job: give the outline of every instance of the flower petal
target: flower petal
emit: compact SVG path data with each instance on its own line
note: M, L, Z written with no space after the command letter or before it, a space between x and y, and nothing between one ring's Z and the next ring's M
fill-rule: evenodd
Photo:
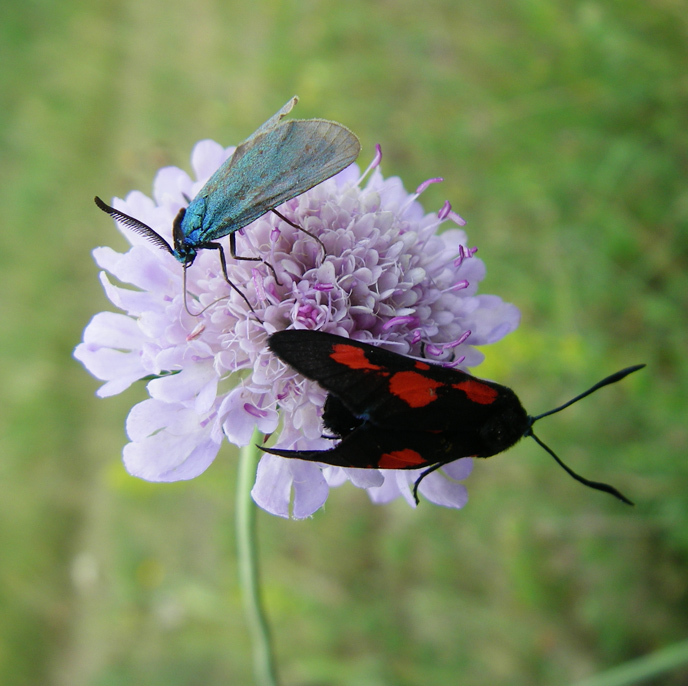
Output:
M266 453L261 459L258 465L255 484L251 492L254 501L263 509L271 514L286 518L289 518L289 508L292 480L291 469L289 465L289 461Z
M304 380L266 349L267 335L285 328L318 329L381 345L404 354L472 367L484 357L474 346L498 340L519 325L519 311L496 296L477 295L486 267L468 246L465 230L453 228L438 235L440 224L463 221L445 205L440 211L426 213L418 199L427 184L408 194L399 178L383 178L377 154L364 183L355 164L279 208L295 223L316 235L327 248L325 256L315 240L269 212L234 235L240 254L260 257L256 262L237 261L227 255L227 272L236 288L228 286L215 250L201 250L186 270L170 254L120 222L115 224L133 246L124 254L102 246L93 252L108 299L125 314L102 313L93 318L74 354L94 376L106 382L97 393L102 396L119 393L135 381L155 374L147 387L150 399L133 407L126 423L131 442L124 449L125 464L130 473L156 482L192 478L210 465L224 438L241 447L249 443L256 428L267 435L281 428L275 444L293 450L327 450L334 445L321 419L327 393L316 382ZM348 481L368 491L373 502L387 502L401 496L414 508L412 488L420 472L337 468L306 461L264 455L260 462L253 494L262 508L281 516L307 517L324 504L330 488ZM119 210L145 223L171 244L173 219L235 150L211 141L200 141L192 151L193 177L177 167L163 167L155 177L153 199L135 191L112 203ZM473 462L459 459L421 481L420 490L426 499L448 507L461 507L466 501L465 487L455 481L468 477Z
M455 480L465 480L471 473L474 466L474 460L471 458L461 458L443 466L442 469L449 477Z
M466 487L462 484L444 477L439 470L430 474L425 478L421 482L418 490L424 497L435 504L447 507L458 509L462 508L467 502L468 496Z
M132 475L151 481L174 481L194 478L207 469L219 451L220 442L212 438L212 424L203 423L195 413L178 404L165 403L157 400L146 400L133 407L127 419L127 432L132 442L125 446L123 455L125 466Z
M294 498L292 515L296 519L302 519L310 516L324 505L329 493L329 487L319 466L313 463L300 460L292 460L290 465L292 474Z

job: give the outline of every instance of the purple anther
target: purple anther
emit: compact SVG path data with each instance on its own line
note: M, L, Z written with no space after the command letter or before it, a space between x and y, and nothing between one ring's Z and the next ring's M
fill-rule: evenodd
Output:
M249 403L245 403L243 407L246 412L251 415L257 418L263 418L267 416L267 412L258 408L254 405Z
M186 341L190 341L198 337L206 329L205 324L199 323L186 337Z
M439 183L445 180L441 177L436 177L427 180L419 185L415 192L417 196L424 192L430 185L434 183Z
M381 163L382 157L382 150L380 144L375 144L375 155L371 163L370 168L372 169L376 167Z
M471 334L471 330L467 330L467 331L454 341L442 345L443 349L451 349L457 347L463 343L469 338Z
M460 245L458 251L459 253L458 257L454 261L454 267L460 267L464 260L473 256L477 251L477 247L467 249Z
M469 286L469 282L466 280L461 280L456 283L445 291L446 292L451 292L465 289Z
M258 299L262 301L266 300L266 294L264 286L264 279L261 273L255 268L251 270L252 272L252 278Z
M442 221L450 215L451 211L451 203L447 200L439 211L438 214L438 218Z
M453 211L448 212L448 217L458 225L461 226L465 226L467 221L463 219L460 215Z
M387 321L382 327L384 331L386 331L398 325L403 324L413 324L417 321L416 317L409 315L404 316L400 316L394 317Z

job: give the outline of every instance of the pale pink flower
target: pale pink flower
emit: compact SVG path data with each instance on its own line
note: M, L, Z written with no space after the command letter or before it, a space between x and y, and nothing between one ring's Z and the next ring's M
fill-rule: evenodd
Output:
M225 282L216 251L202 250L186 274L190 310L203 313L194 317L185 310L181 263L137 234L118 225L132 246L124 255L104 246L93 251L107 297L122 313L101 312L91 320L74 354L94 376L106 382L97 393L102 397L118 394L137 381L146 379L150 398L133 407L125 424L131 441L124 449L124 463L130 474L152 481L173 481L197 477L212 463L224 438L239 447L249 444L254 428L265 434L276 433L279 448L328 449L332 442L323 438L320 416L326 393L314 383L302 378L271 354L265 344L268 334L290 327L318 329L382 345L398 353L424 355L430 360L472 368L484 358L475 346L494 342L516 328L520 317L517 308L492 295L477 295L478 284L486 270L468 247L462 219L447 204L438 212L426 215L417 198L431 180L409 195L397 177L384 179L379 170L379 153L363 179L356 164L278 208L282 214L321 239L328 253L311 237L291 227L270 212L238 233L236 246L240 255L258 255L275 268L278 281L264 263L227 259L229 276L242 290L255 311ZM367 490L374 502L384 503L401 495L414 507L411 490L418 471L343 469L265 454L260 463L252 496L263 509L280 516L307 517L323 505L331 488L347 481ZM169 239L173 218L232 152L209 140L196 144L191 158L196 181L178 168L163 168L157 175L152 199L136 191L113 203L117 209L144 222ZM471 471L468 457L445 466L422 481L419 492L430 501L447 507L462 507L468 498L462 481ZM455 226L437 234L445 221Z

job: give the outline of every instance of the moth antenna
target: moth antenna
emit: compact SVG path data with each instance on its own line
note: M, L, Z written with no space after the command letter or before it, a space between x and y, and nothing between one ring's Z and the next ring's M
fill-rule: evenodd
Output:
M158 247L162 248L174 256L174 252L170 245L156 232L151 228L139 220L116 209L108 205L97 196L94 199L96 205L103 211L138 234L142 236Z
M555 459L558 464L573 478L588 487L608 493L616 497L625 503L631 506L635 504L627 498L616 489L610 485L586 479L575 472L569 467L543 442L534 434L532 427L535 422L547 416L557 413L603 387L621 380L630 374L646 366L645 364L639 364L621 370L603 379L587 390L560 406L537 416L529 418L529 426L524 436L530 436Z
M569 467L543 442L534 434L531 427L525 435L531 437L554 458L557 463L573 478L583 484L593 489L609 493L632 507L635 504L612 486L601 482L597 482L586 479L575 472Z
M609 376L599 382L586 391L560 406L554 409L531 418L531 426L536 421L542 418L553 414L559 412L601 388L612 383L618 382L630 374L645 367L645 363L629 367Z

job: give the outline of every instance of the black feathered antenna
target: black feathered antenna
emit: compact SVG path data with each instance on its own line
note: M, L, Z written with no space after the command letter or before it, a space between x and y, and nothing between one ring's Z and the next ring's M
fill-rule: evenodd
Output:
M616 489L610 485L589 480L579 475L569 467L543 442L535 435L532 429L533 424L540 419L558 412L566 408L599 389L605 386L619 381L628 375L646 366L645 363L626 368L607 377L576 397L556 408L534 417L529 417L529 425L524 435L532 437L542 448L546 450L565 471L576 480L588 487L608 493L616 497L625 503L632 506L634 503L627 498Z
M148 240L156 246L165 250L174 256L174 252L171 246L156 232L151 228L139 220L116 209L108 205L97 196L94 199L96 205L103 211L108 214L116 220L125 225Z

